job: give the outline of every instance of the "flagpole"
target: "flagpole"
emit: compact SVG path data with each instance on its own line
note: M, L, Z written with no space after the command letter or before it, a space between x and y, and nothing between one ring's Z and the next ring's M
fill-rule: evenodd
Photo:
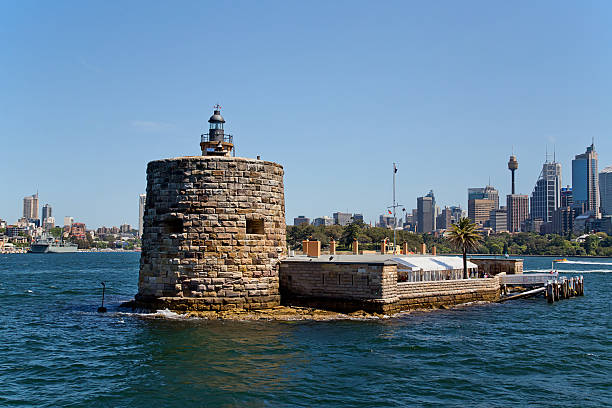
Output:
M396 176L395 178L396 170L396 165L397 164L393 163L393 215L394 219L393 230L393 245L394 243L393 252L395 255L396 241L396 208L395 187L395 182Z
M393 164L393 203L391 207L387 207L393 209L393 216L394 220L393 227L393 252L395 255L396 251L396 232L397 222L396 213L396 209L399 205L396 202L396 177L397 169L395 161Z

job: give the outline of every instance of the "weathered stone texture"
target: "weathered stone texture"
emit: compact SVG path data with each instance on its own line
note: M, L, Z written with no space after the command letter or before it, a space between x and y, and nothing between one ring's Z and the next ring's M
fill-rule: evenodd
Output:
M147 189L137 301L161 307L165 305L198 310L223 310L235 308L253 309L278 305L280 301L278 277L279 258L286 254L286 245L283 173L282 165L271 162L242 158L198 156L151 161L147 168Z
M392 313L406 310L441 307L476 301L493 301L498 299L500 294L500 283L498 278L445 280L422 282L397 282L397 265L386 263L357 263L310 262L283 260L280 270L280 289L284 304L308 306L345 312L350 312L361 309L369 312L382 313Z

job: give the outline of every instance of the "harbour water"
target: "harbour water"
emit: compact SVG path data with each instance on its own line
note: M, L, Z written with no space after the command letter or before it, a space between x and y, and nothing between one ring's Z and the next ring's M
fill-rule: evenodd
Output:
M165 312L147 316L119 312L118 305L136 294L139 253L77 253L50 255L0 255L0 406L138 407L237 406L350 406L354 407L435 406L560 406L593 407L612 406L612 259L567 258L570 262L559 266L560 272L585 275L585 296L550 304L540 298L414 313L391 319L309 322L239 322L184 319ZM549 271L553 258L526 257L525 270ZM97 314L101 293L100 281L106 281L107 314Z

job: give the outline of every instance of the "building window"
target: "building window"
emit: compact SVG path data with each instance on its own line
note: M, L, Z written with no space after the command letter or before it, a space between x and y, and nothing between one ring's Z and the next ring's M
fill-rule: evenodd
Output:
M163 222L163 226L164 232L168 234L177 233L182 233L183 231L183 223L182 219L175 218L171 218L164 221Z
M263 235L264 233L264 221L260 219L247 219L246 222L246 233L249 234L258 234Z

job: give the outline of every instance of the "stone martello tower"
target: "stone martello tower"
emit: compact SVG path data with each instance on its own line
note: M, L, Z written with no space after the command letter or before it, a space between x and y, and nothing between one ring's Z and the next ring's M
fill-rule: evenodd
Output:
M285 255L286 249L283 167L276 163L255 159L232 157L234 148L233 137L224 131L225 122L218 105L209 120L209 132L201 136L201 156L181 157L150 162L147 167L147 189L138 290L135 303L145 307L154 308L166 307L172 310L224 310L238 308L252 309L276 306L280 303L278 273L279 259Z

